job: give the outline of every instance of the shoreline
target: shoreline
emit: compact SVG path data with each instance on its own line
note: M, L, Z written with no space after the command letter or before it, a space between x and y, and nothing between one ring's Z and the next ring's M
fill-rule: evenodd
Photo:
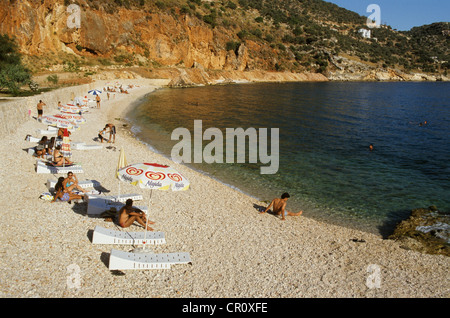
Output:
M162 155L153 153L126 128L119 126L126 112L141 98L163 85L151 80L134 79L117 81L142 85L128 95L120 94L110 101L103 99L101 110L93 109L86 116L88 122L72 134L72 141L83 141L91 145L98 132L108 122L114 123L118 129L115 147L89 151L73 150L73 159L82 164L85 173L77 175L79 180L96 179L113 195L118 192L118 182L114 175L120 150L123 146L128 163L147 161L171 165L191 181L191 190L182 193L153 191L150 219L156 221L155 230L165 232L167 244L151 247L155 253L190 252L193 265L174 265L170 270L147 270L125 271L125 276L115 276L107 269L110 249L131 250L130 246L93 245L90 239L95 225L118 230L116 225L101 218L87 217L85 204L50 203L38 198L41 193L47 191L45 184L47 179L57 179L54 175L36 174L35 160L22 149L35 145L24 140L24 136L46 126L30 118L15 131L1 139L0 143L6 151L2 154L5 166L0 173L0 178L6 186L0 203L7 208L2 216L1 250L4 269L0 275L1 284L0 297L44 297L156 297L179 298L241 297L262 298L280 297L287 298L314 297L449 297L450 283L445 278L450 268L450 259L442 255L429 255L401 248L400 244L392 240L384 240L373 234L319 222L306 217L287 217L286 222L269 214L260 215L252 205L260 202L188 167L174 163ZM381 269L381 286L375 288L367 286L368 268L374 264ZM79 268L81 288L71 288L66 282L69 276L68 267L74 264ZM143 204L147 205L150 192L121 182L121 193L140 193L144 196ZM141 227L133 224L128 231L142 231ZM70 99L68 92L62 102L67 103ZM52 110L44 110L44 115L49 114Z

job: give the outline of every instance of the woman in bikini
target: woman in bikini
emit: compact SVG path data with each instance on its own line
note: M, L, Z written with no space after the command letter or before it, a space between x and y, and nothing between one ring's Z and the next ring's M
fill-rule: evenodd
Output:
M54 199L50 202L53 203L58 199L62 201L66 201L70 203L70 201L76 199L80 199L84 200L83 196L77 195L71 192L66 192L64 189L63 183L64 181L64 177L60 177L58 180L57 184L55 186L55 192Z
M53 154L54 158L54 166L63 166L64 164L67 165L72 165L73 163L62 155L60 152L61 147L60 146L56 146Z
M68 174L67 178L63 181L64 190L67 192L71 192L75 188L83 192L83 193L87 193L86 192L78 183L78 180L76 176L74 175L72 171L71 170Z

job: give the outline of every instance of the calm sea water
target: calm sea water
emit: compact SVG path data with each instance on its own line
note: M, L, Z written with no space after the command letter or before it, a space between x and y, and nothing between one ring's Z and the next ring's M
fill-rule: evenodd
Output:
M225 128L279 128L280 167L276 175L260 175L260 164L191 164L187 165L260 200L270 200L286 191L291 194L288 207L292 211L303 210L305 216L381 234L389 233L397 222L408 217L411 209L435 205L441 210L450 210L450 84L441 82L433 83L332 83L243 84L176 89L162 89L148 95L128 116L137 138L168 158L177 140L171 140L172 131L179 127L188 128L194 137L194 120L202 120L203 129L218 128L225 134ZM373 151L368 150L371 143L374 147ZM211 142L203 141L203 147Z

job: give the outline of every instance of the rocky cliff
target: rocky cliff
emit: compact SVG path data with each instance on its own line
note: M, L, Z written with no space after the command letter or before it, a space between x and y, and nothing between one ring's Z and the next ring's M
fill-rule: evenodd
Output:
M325 22L316 18L305 18L299 15L294 25L289 20L280 24L273 13L267 13L265 19L257 9L237 6L243 1L170 0L164 1L128 0L0 0L0 34L7 34L14 37L25 57L25 61L34 72L72 70L82 66L90 73L89 66L98 65L106 69L112 66L139 66L147 69L174 68L173 72L164 73L177 75L173 80L173 85L185 85L244 80L267 80L271 81L300 80L431 80L449 80L444 76L431 76L423 74L407 74L392 66L387 69L380 68L380 64L368 63L353 57L347 59L345 54L334 52L322 45L332 43L345 43L344 39L336 40L341 34L321 25L323 37L328 37L327 32L333 32L330 41L324 38L319 42L317 27ZM285 8L284 16L289 16L289 10ZM352 37L353 43L358 43L359 39ZM305 3L301 9L308 10Z
M38 1L16 1L2 0L0 11L0 33L14 36L23 54L30 56L53 57L54 61L64 62L65 56L62 52L87 58L91 57L108 59L112 61L134 64L150 62L154 65L163 66L193 67L215 70L235 70L239 71L255 69L271 70L271 61L260 58L262 51L271 49L250 41L240 44L236 50L226 50L227 43L237 39L235 32L221 27L212 28L194 16L173 13L157 13L117 7L117 11L111 12L90 7L87 2L79 1L79 10L70 12L63 1L46 0ZM70 27L79 11L79 28Z

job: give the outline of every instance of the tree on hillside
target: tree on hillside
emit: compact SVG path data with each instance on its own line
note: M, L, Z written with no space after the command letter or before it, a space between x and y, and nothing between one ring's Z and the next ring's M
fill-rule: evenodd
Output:
M5 88L12 94L16 95L22 85L29 83L31 78L31 74L29 70L23 66L17 44L7 35L0 35L0 90L3 90Z

